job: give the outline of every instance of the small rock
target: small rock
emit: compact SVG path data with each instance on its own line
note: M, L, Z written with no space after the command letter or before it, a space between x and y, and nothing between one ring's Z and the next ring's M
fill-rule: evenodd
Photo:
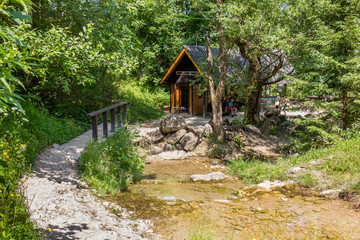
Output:
M204 174L199 174L191 175L192 182L193 181L209 181L218 180L222 180L229 177L230 176L223 174L225 173L219 172L212 172L214 173Z
M225 131L225 139L230 140L228 141L232 141L234 138L236 134L235 132L227 131Z
M321 160L312 161L307 163L309 165L319 165L323 163L326 158L323 160L319 159Z
M261 188L267 191L270 191L276 188L279 188L284 186L288 184L289 183L283 182L282 182L278 180L272 181L266 180L256 186L260 188Z
M292 168L291 168L285 171L285 173L290 174L298 173L306 169L302 167L294 167Z
M219 164L218 163L217 161L212 161L211 164L215 166Z
M109 207L110 203L108 202L103 202L102 204L104 205L102 206Z
M262 134L260 130L256 127L254 125L248 124L243 126L245 131L257 134L257 135L261 135Z
M60 147L61 146L55 143L53 144L53 148L55 148L56 149Z
M339 194L340 194L344 191L340 189L336 189L334 190L327 190L320 192L320 195L322 195L328 198L332 198L333 199L338 198Z
M210 134L214 131L213 130L212 126L208 123L206 125L205 123L204 130L204 134Z
M173 146L170 144L165 144L164 149L164 151L170 151L174 150Z
M181 144L179 142L177 145L176 143L176 148L179 150L183 150L183 148Z
M279 110L274 109L271 109L267 110L264 114L265 116L269 118L270 117L275 116L279 116L281 111Z

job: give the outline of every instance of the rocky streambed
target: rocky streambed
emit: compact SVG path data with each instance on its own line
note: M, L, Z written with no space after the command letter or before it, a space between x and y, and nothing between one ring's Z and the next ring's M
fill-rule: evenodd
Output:
M137 217L150 220L154 227L155 232L162 235L164 239L188 239L197 232L205 233L215 239L314 239L357 239L360 234L360 213L354 211L349 203L341 200L333 200L325 198L316 192L289 184L277 182L265 182L256 186L247 187L244 183L234 177L226 177L220 180L206 181L194 181L190 179L195 175L206 175L210 173L219 172L226 174L226 166L222 165L220 160L203 157L192 157L181 160L155 160L147 163L144 178L140 183L131 185L128 192L109 197L110 200L125 208L134 212Z

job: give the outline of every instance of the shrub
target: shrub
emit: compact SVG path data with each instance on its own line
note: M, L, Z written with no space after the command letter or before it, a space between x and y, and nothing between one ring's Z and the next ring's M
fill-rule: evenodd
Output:
M47 146L55 142L60 144L69 140L82 132L81 128L75 125L72 121L65 119L59 119L50 116L46 110L39 110L32 104L28 102L22 104L26 112L21 111L16 107L7 110L7 112L0 114L0 202L1 206L0 211L0 238L5 239L36 239L39 233L34 231L34 225L28 219L28 215L22 193L19 189L19 180L22 174L28 172L37 154Z
M144 170L144 164L142 160L139 156L136 149L131 142L131 134L125 129L120 127L113 136L107 139L103 143L95 142L90 142L86 150L79 159L79 167L82 172L82 177L92 186L98 189L102 192L115 192L125 190L130 183L134 180L139 180Z

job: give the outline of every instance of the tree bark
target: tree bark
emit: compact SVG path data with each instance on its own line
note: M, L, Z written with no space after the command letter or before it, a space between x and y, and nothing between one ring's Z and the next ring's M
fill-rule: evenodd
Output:
M348 125L348 91L347 87L344 87L343 89L342 104L343 102L342 113L342 119L341 117L342 123L342 127L345 131L347 129Z
M208 66L208 78L210 91L210 95L212 108L213 117L212 115L214 134L218 141L223 141L224 133L222 125L222 97L224 94L226 79L226 55L225 34L221 23L219 19L217 26L217 31L219 35L219 49L220 57L219 55L220 65L220 78L216 87L215 85L213 75L213 58L211 50L210 43L208 36L206 36L206 43ZM222 0L216 0L217 5L218 9L218 15L220 18L221 12L221 8Z
M261 101L260 103L262 92L262 85L255 83L248 87L246 95L245 110L245 116L244 123L247 124L251 124L256 123L257 125L260 121L259 114Z

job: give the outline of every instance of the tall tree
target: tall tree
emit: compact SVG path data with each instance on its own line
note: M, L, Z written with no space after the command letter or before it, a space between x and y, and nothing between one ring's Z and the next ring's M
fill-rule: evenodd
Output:
M343 130L349 126L349 119L353 120L359 116L359 97L358 93L360 86L360 2L356 0L322 0L320 1L308 1L299 8L293 7L293 17L297 24L297 41L296 55L300 57L296 59L296 65L299 76L310 82L318 82L332 89L332 93L339 93L342 99L342 115L341 119ZM349 117L349 111L353 113ZM306 58L306 63L302 60Z
M227 71L227 64L225 35L221 20L223 4L223 0L216 0L216 16L214 17L216 26L212 25L207 27L215 29L216 33L218 37L219 51L219 56L216 57L219 59L219 70L220 74L219 79L214 79L214 57L211 49L209 37L207 34L205 38L207 53L208 70L208 74L207 79L209 83L210 97L212 108L212 118L213 122L214 134L219 142L223 139L222 116L222 98L224 94L226 81Z
M245 77L246 81L245 123L259 123L260 102L264 86L277 83L283 79L284 74L291 74L291 67L283 67L288 64L286 57L286 53L291 49L290 36L289 34L290 30L287 23L287 13L286 2L281 0L228 0L223 16L224 29L228 41L237 47L243 58L245 58L247 63L239 77Z

